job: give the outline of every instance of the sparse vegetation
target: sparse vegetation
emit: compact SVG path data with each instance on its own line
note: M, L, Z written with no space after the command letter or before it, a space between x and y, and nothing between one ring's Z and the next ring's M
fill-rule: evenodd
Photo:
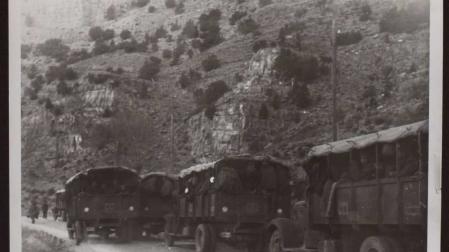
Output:
M222 42L222 38L220 32L219 20L221 19L221 11L217 9L211 9L208 14L203 13L199 18L199 28L200 32L199 36L202 40L201 43L200 50L203 51L208 49Z
M176 6L176 1L174 0L165 0L165 4L166 8L170 9L171 8L175 8Z
M37 52L42 55L53 58L57 61L62 61L66 58L68 53L71 49L63 43L61 39L49 39L44 42L45 43L39 44L36 47Z
M64 78L65 70L65 66L63 65L58 66L52 65L54 66L49 66L45 74L45 78L47 81L47 83L50 83L55 80L63 80Z
M203 60L201 64L202 64L203 69L207 72L211 71L211 70L219 68L221 65L221 63L217 56L213 54L212 54L207 57L207 58Z
M272 0L259 0L259 7L263 7L273 3Z
M114 5L110 5L107 9L105 15L105 19L108 20L114 20L116 17L116 10Z
M268 45L267 41L262 39L263 40L258 40L253 43L252 50L254 53L258 52L260 50L268 47Z
M234 12L231 16L229 20L230 25L235 25L238 20L239 22L239 20L247 15L247 12L245 11L238 11Z
M336 45L339 46L345 46L358 43L363 39L362 35L360 31L351 31L349 32L337 33L336 40Z
M168 33L164 27L162 26L161 26L155 31L154 36L154 37L159 39L160 38L166 38L168 34Z
M267 120L269 117L269 111L265 103L262 103L262 104L259 111L259 116L258 114L259 119L263 120Z
M116 47L119 49L123 49L126 53L141 52L145 52L147 49L147 43L144 42L144 41L140 43L135 40L136 39L132 39L129 41L123 41Z
M210 104L212 105L207 106L204 112L204 115L210 120L212 120L215 115L216 111L216 108L215 104Z
M190 86L195 82L201 79L201 77L202 77L200 73L192 69L190 69L188 73L186 72L182 72L182 73L178 80L178 85L179 83L180 87L184 89Z
M154 6L149 6L148 8L148 12L151 13L157 12L156 11L156 7Z
M181 2L175 7L175 14L180 14L184 13L185 9L184 4L185 3Z
M297 9L295 12L295 17L298 19L302 18L307 12L307 9L303 8L299 8L301 9Z
M195 100L198 106L202 108L206 108L211 105L213 104L227 92L231 90L229 88L223 80L219 80L214 82L210 83L206 90L204 91L201 89L196 90L194 94Z
M176 23L172 23L170 26L170 31L176 31L180 29L181 27L177 22Z
M85 59L89 58L90 56L89 52L85 49L80 49L82 50L71 51L66 61L67 64L72 64L76 62L78 62Z
M299 108L304 109L310 106L312 101L311 100L310 93L306 84L300 84L299 82L295 82L290 91L288 95L289 100Z
M96 84L102 84L109 80L110 76L108 74L98 73L88 73L87 78L89 83Z
M36 77L38 73L38 69L36 65L35 64L31 64L29 68L27 70L27 77L30 79L32 79Z
M183 29L181 34L186 37L189 38L197 38L199 34L198 31L197 27L194 22L193 20L188 20Z
M319 69L318 64L318 60L314 56L302 54L298 54L294 52L289 49L282 48L279 55L276 59L273 66L280 78L288 80L293 79L306 82L314 79L318 77Z
M256 32L259 26L251 17L249 17L239 22L238 27L238 31L243 34L245 35L249 33L253 33Z
M120 34L121 39L124 40L131 38L132 36L131 32L128 30L122 30L122 32Z
M132 2L132 6L140 8L145 6L151 1L149 0L136 0Z
M371 19L372 11L370 5L368 3L364 3L361 7L360 9L359 20L363 22Z
M164 49L162 53L162 57L165 59L170 59L172 56L172 51L168 49Z
M429 13L430 13L428 1L417 1L410 4L406 8L399 10L395 7L394 7L385 13L379 23L379 28L380 32L399 33L409 33L414 31L418 29L421 24L429 22Z
M148 80L155 80L160 70L160 59L157 61L152 59L148 61L146 61L139 71L139 78L145 79Z
M39 75L31 81L30 85L34 92L37 93L42 89L43 85L45 82L44 77L41 75Z
M64 80L63 80L59 81L59 82L57 86L57 93L63 96L66 96L71 94L72 92L72 90L67 84Z
M95 55L99 55L110 52L111 49L109 45L107 45L104 41L100 40L96 41L95 40L94 47L92 50L92 54Z

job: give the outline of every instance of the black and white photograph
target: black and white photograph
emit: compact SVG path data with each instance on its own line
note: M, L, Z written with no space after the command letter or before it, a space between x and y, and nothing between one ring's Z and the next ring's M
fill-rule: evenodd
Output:
M440 43L431 43L440 37L437 17L442 17L442 1L436 0L19 0L14 11L17 17L17 101L16 108L17 165L12 165L17 183L11 182L13 201L17 206L12 224L17 225L17 251L28 252L294 252L439 252L441 151L441 94Z

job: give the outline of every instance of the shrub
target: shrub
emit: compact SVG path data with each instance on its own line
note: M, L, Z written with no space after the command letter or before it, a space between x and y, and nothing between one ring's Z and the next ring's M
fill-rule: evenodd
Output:
M103 36L103 40L109 40L114 38L115 34L114 30L110 29L106 29L105 31L104 29Z
M372 11L370 5L367 3L365 3L360 9L359 20L363 22L371 19Z
M132 36L131 32L128 30L122 30L122 32L120 34L121 39L124 40L131 38Z
M243 34L253 33L256 32L259 26L251 17L248 18L239 22L238 27L238 31Z
M180 14L184 13L185 9L184 7L184 3L182 2L180 2L175 8L175 14Z
M258 52L260 50L268 47L268 45L267 41L262 39L263 40L258 40L253 43L252 50L254 53Z
M146 6L150 1L148 0L135 0L137 1L133 1L132 5L139 8Z
M108 74L104 74L100 73L97 74L89 73L87 76L89 83L96 84L102 84L106 82L110 77Z
M308 86L304 84L300 84L296 81L295 83L289 92L288 96L291 102L295 104L298 108L302 108L302 109L306 108L311 105L311 102L310 93L308 89Z
M95 55L98 55L106 53L110 51L110 47L103 41L99 40L97 41L95 41L93 51L92 49L92 53Z
M153 52L157 52L159 49L157 40L156 42L152 42L151 47Z
M201 40L199 39L196 39L192 40L191 44L192 48L199 49L201 46Z
M80 49L82 50L73 51L71 52L66 61L67 64L72 64L79 61L86 59L90 57L90 55L86 49Z
M181 88L185 89L185 88L189 87L192 83L188 75L187 75L184 71L178 79L178 81L177 81Z
M153 56L151 56L150 59L151 61L159 65L163 62L162 61L160 58Z
M70 95L72 93L72 89L69 87L65 81L61 80L61 82L60 80L57 86L57 93L63 96Z
M172 51L168 49L164 49L162 53L162 57L166 59L170 59L172 56Z
M272 0L259 0L259 7L263 7L267 5L272 4Z
M64 80L65 68L64 66L49 66L45 74L45 77L48 83L49 83L55 80Z
M177 22L176 23L172 23L170 26L170 31L176 31L180 29L181 27Z
M171 63L172 66L178 64L181 56L185 51L186 47L186 43L179 37L178 38L175 49L174 48L173 55L173 59Z
M239 73L235 73L234 75L234 79L236 83L242 82L243 80L243 76Z
M200 50L204 51L222 42L222 38L220 32L219 21L221 17L221 11L217 9L213 9L206 14L204 12L199 18L199 28L200 32L199 36L202 40Z
M207 57L207 58L203 60L201 64L202 64L203 69L207 72L211 71L212 70L220 67L221 65L220 61L216 55L212 54Z
M235 25L235 23L248 14L247 13L246 11L237 11L235 12L231 15L231 16L229 20L230 25Z
M103 39L103 30L102 28L98 26L93 26L95 27L91 27L89 31L89 35L90 39L94 41L98 41Z
M156 7L154 6L149 6L148 11L150 13L152 13L156 12Z
M139 78L145 79L148 80L152 80L156 79L156 77L160 70L160 63L159 63L152 60L149 61L145 61L145 62L139 71Z
M209 106L209 105L213 104L227 92L231 90L229 88L223 80L219 80L214 82L210 83L206 90L205 90L203 95L202 95L200 104L201 104L205 107Z
M288 49L282 48L279 55L275 60L273 67L280 76L285 79L294 79L300 81L310 81L318 77L318 73L319 69L318 64L318 60L314 56L306 55L299 55L295 53Z
M199 34L198 35L198 31L197 27L193 21L194 20L189 20L185 25L183 29L181 34L188 38L197 38Z
M295 12L295 17L299 19L303 17L307 12L307 9L303 8L299 8L301 9L297 9Z
M105 15L105 19L108 20L114 20L116 17L116 10L114 5L110 5L107 9Z
M419 28L420 24L424 23L429 21L429 13L430 13L428 1L423 1L422 3L418 2L411 4L406 8L399 10L395 7L394 7L384 14L379 23L379 28L380 32L399 33L409 33L414 31ZM423 3L427 5L423 6L419 6L419 4L423 4Z
M112 88L118 88L116 87L120 86L121 82L118 80L114 80L114 81L110 83L112 84L110 84Z
M165 0L165 4L166 8L175 8L176 6L176 1L174 0Z
M363 92L362 95L362 99L365 104L369 107L373 108L377 107L377 90L375 86L373 85L369 85L365 87Z
M35 93L39 92L42 88L44 83L45 83L44 77L42 75L38 75L37 77L32 80L30 84L31 88L35 91Z
M166 37L168 33L167 32L163 26L160 26L155 32L154 37L157 38L164 38Z
M29 79L32 79L36 77L38 73L38 69L36 65L35 64L31 64L27 72L27 75Z
M204 112L204 115L210 120L212 120L216 112L216 106L214 104L210 104L212 105L207 106Z
M144 42L139 43L134 39L130 40L132 41L122 41L118 46L119 49L123 49L126 53L139 52L145 52L147 49L147 44Z
M362 34L359 32L361 31L350 31L352 32L348 32L338 33L336 37L336 45L339 46L345 46L358 43L362 40Z
M65 59L67 55L70 50L70 48L63 43L62 40L58 39L49 39L44 42L45 43L39 44L38 44L36 48L38 52L42 55L53 58L58 61L61 61Z
M190 59L193 58L194 53L192 49L189 49L187 52L187 54Z
M64 79L69 80L74 80L78 79L78 73L70 67L66 67L68 68L65 68L64 73Z
M27 58L30 52L32 51L32 47L31 46L26 44L22 44L21 47L21 58L23 59Z
M38 98L37 93L34 89L29 87L25 87L24 90L24 95L25 97L29 97L30 100L36 100Z

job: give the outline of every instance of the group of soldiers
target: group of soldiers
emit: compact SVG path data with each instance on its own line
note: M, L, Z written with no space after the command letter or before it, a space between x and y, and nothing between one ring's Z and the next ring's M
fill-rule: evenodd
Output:
M30 208L29 207L28 217L30 217L32 221L33 225L35 222L35 218L36 220L39 216L39 214L41 209L42 213L42 216L45 220L47 217L48 210L49 206L48 203L48 199L46 196L42 197L41 203L40 205L40 209L39 208L38 204L38 200L37 196L34 196L31 201Z

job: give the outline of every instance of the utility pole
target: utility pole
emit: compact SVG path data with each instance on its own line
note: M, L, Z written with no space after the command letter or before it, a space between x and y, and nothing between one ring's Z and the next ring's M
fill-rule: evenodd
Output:
M336 69L337 65L337 55L336 32L336 12L335 3L333 3L334 5L332 9L333 14L332 18L331 33L332 60L331 73L331 77L332 93L333 91L332 98L332 131L333 141L334 141L338 140L338 136L337 115L337 73Z

